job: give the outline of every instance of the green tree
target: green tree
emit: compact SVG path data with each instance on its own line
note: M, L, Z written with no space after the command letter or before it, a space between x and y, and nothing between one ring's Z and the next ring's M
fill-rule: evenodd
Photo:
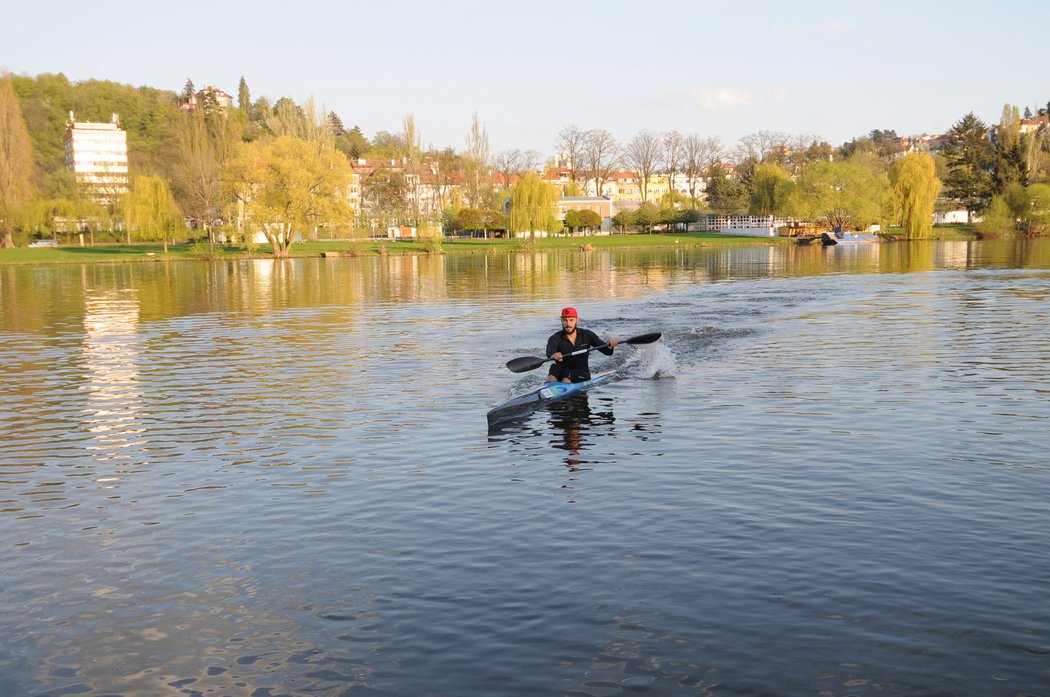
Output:
M337 147L353 159L364 157L370 147L368 141L364 136L359 126L355 126L349 130L343 138L337 139Z
M1005 105L999 125L995 132L994 153L994 180L996 193L1003 193L1008 185L1014 183L1027 184L1027 155L1020 128L1020 114L1017 106Z
M241 75L238 87L238 107L241 111L250 116L251 108L251 101L249 89L245 78Z
M510 231L519 232L528 232L531 239L534 239L536 231L557 232L563 223L554 215L559 196L557 188L554 184L543 180L536 172L530 171L525 173L511 189L508 212L508 223Z
M240 226L248 237L260 230L270 244L275 257L286 257L296 236L310 236L317 226L328 223L347 223L353 214L346 197L350 179L350 171L345 157L329 145L283 136L270 141L254 142L241 146L239 154L223 165L222 174L229 194L235 202L235 210L241 215Z
M649 202L643 202L634 212L634 221L636 225L644 226L649 234L651 234L654 226L663 222L665 219L659 206Z
M596 229L601 227L602 221L601 215L592 210L583 210L579 212L578 220L579 226L585 229Z
M622 210L616 213L612 218L612 223L620 228L622 233L625 228L633 226L637 224L636 218L634 211Z
M577 229L581 227L580 218L580 211L576 210L570 210L566 212L563 221L564 225L570 232L570 234Z
M988 203L994 190L993 172L994 162L994 149L987 136L987 126L971 112L953 126L947 134L948 138L943 151L948 171L945 181L945 195L965 209L971 222L975 212L982 212Z
M33 171L32 150L29 135L22 115L20 101L13 88L11 76L0 73L0 247L14 247L13 232L21 224L20 219L25 213L27 205L33 194L31 179Z
M774 215L778 212L784 196L785 185L790 181L790 175L783 167L774 163L761 163L756 166L753 175L753 192L750 202L749 210L752 215Z
M184 219L167 183L162 177L146 175L134 177L125 202L125 228L129 237L133 231L142 239L162 239L164 252L168 252L168 241L176 230L184 226Z
M889 203L889 183L886 177L878 174L862 164L852 161L817 162L803 169L786 199L785 211L798 217L834 228L846 229L852 226L862 226L884 220Z
M1013 234L1017 227L1017 220L1005 199L1003 195L994 195L986 207L982 218L975 226L976 231L983 237L999 237Z
M893 195L893 208L897 218L901 221L906 237L910 239L920 239L928 237L932 234L932 217L936 200L942 184L936 174L936 168L933 157L926 153L911 153L893 162L889 170L889 178Z
M721 163L716 161L710 168L710 173L705 190L708 206L713 210L724 215L731 215L741 212L747 207L748 193L746 187L729 179Z
M1025 230L1028 234L1037 235L1050 235L1050 184L1040 183L1028 186L1028 195L1029 205L1025 220Z

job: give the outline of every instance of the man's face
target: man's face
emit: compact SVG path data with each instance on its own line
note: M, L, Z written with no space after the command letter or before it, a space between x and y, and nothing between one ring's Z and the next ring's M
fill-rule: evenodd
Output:
M577 325L578 319L577 317L562 317L561 320L563 330L570 334L575 331Z

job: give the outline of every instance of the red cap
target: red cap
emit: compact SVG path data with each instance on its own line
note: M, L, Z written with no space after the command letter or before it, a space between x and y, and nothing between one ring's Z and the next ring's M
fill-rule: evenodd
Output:
M578 314L575 308L571 307L565 307L561 312L561 318L569 317L578 318Z

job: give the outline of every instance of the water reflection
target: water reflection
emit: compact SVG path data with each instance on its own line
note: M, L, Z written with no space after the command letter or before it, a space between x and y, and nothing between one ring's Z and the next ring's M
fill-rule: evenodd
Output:
M94 452L97 460L127 460L132 456L124 451L133 446L144 430L139 417L142 406L140 388L139 348L136 339L139 317L139 302L133 290L89 294L85 301L83 347L82 351L87 401L85 407L84 426L92 435L93 445L85 446Z
M587 460L582 451L592 444L589 439L593 437L595 429L614 424L616 420L612 410L611 402L606 402L604 411L596 411L591 409L591 394L584 393L550 406L550 416L548 422L551 428L551 446L567 453L563 460L570 472L582 471Z

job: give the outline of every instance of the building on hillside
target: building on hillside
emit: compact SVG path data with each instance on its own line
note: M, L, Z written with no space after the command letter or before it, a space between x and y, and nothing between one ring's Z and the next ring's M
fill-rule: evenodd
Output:
M196 93L184 98L179 98L179 109L186 111L193 112L199 107L203 106L206 108L211 104L218 108L220 113L224 113L233 108L234 102L233 97L220 88L214 86L208 85Z
M75 122L74 113L70 112L64 144L65 148L65 165L74 175L78 184L85 187L89 196L98 203L110 204L128 191L128 161L126 132L119 128L119 117L114 113L109 123Z

